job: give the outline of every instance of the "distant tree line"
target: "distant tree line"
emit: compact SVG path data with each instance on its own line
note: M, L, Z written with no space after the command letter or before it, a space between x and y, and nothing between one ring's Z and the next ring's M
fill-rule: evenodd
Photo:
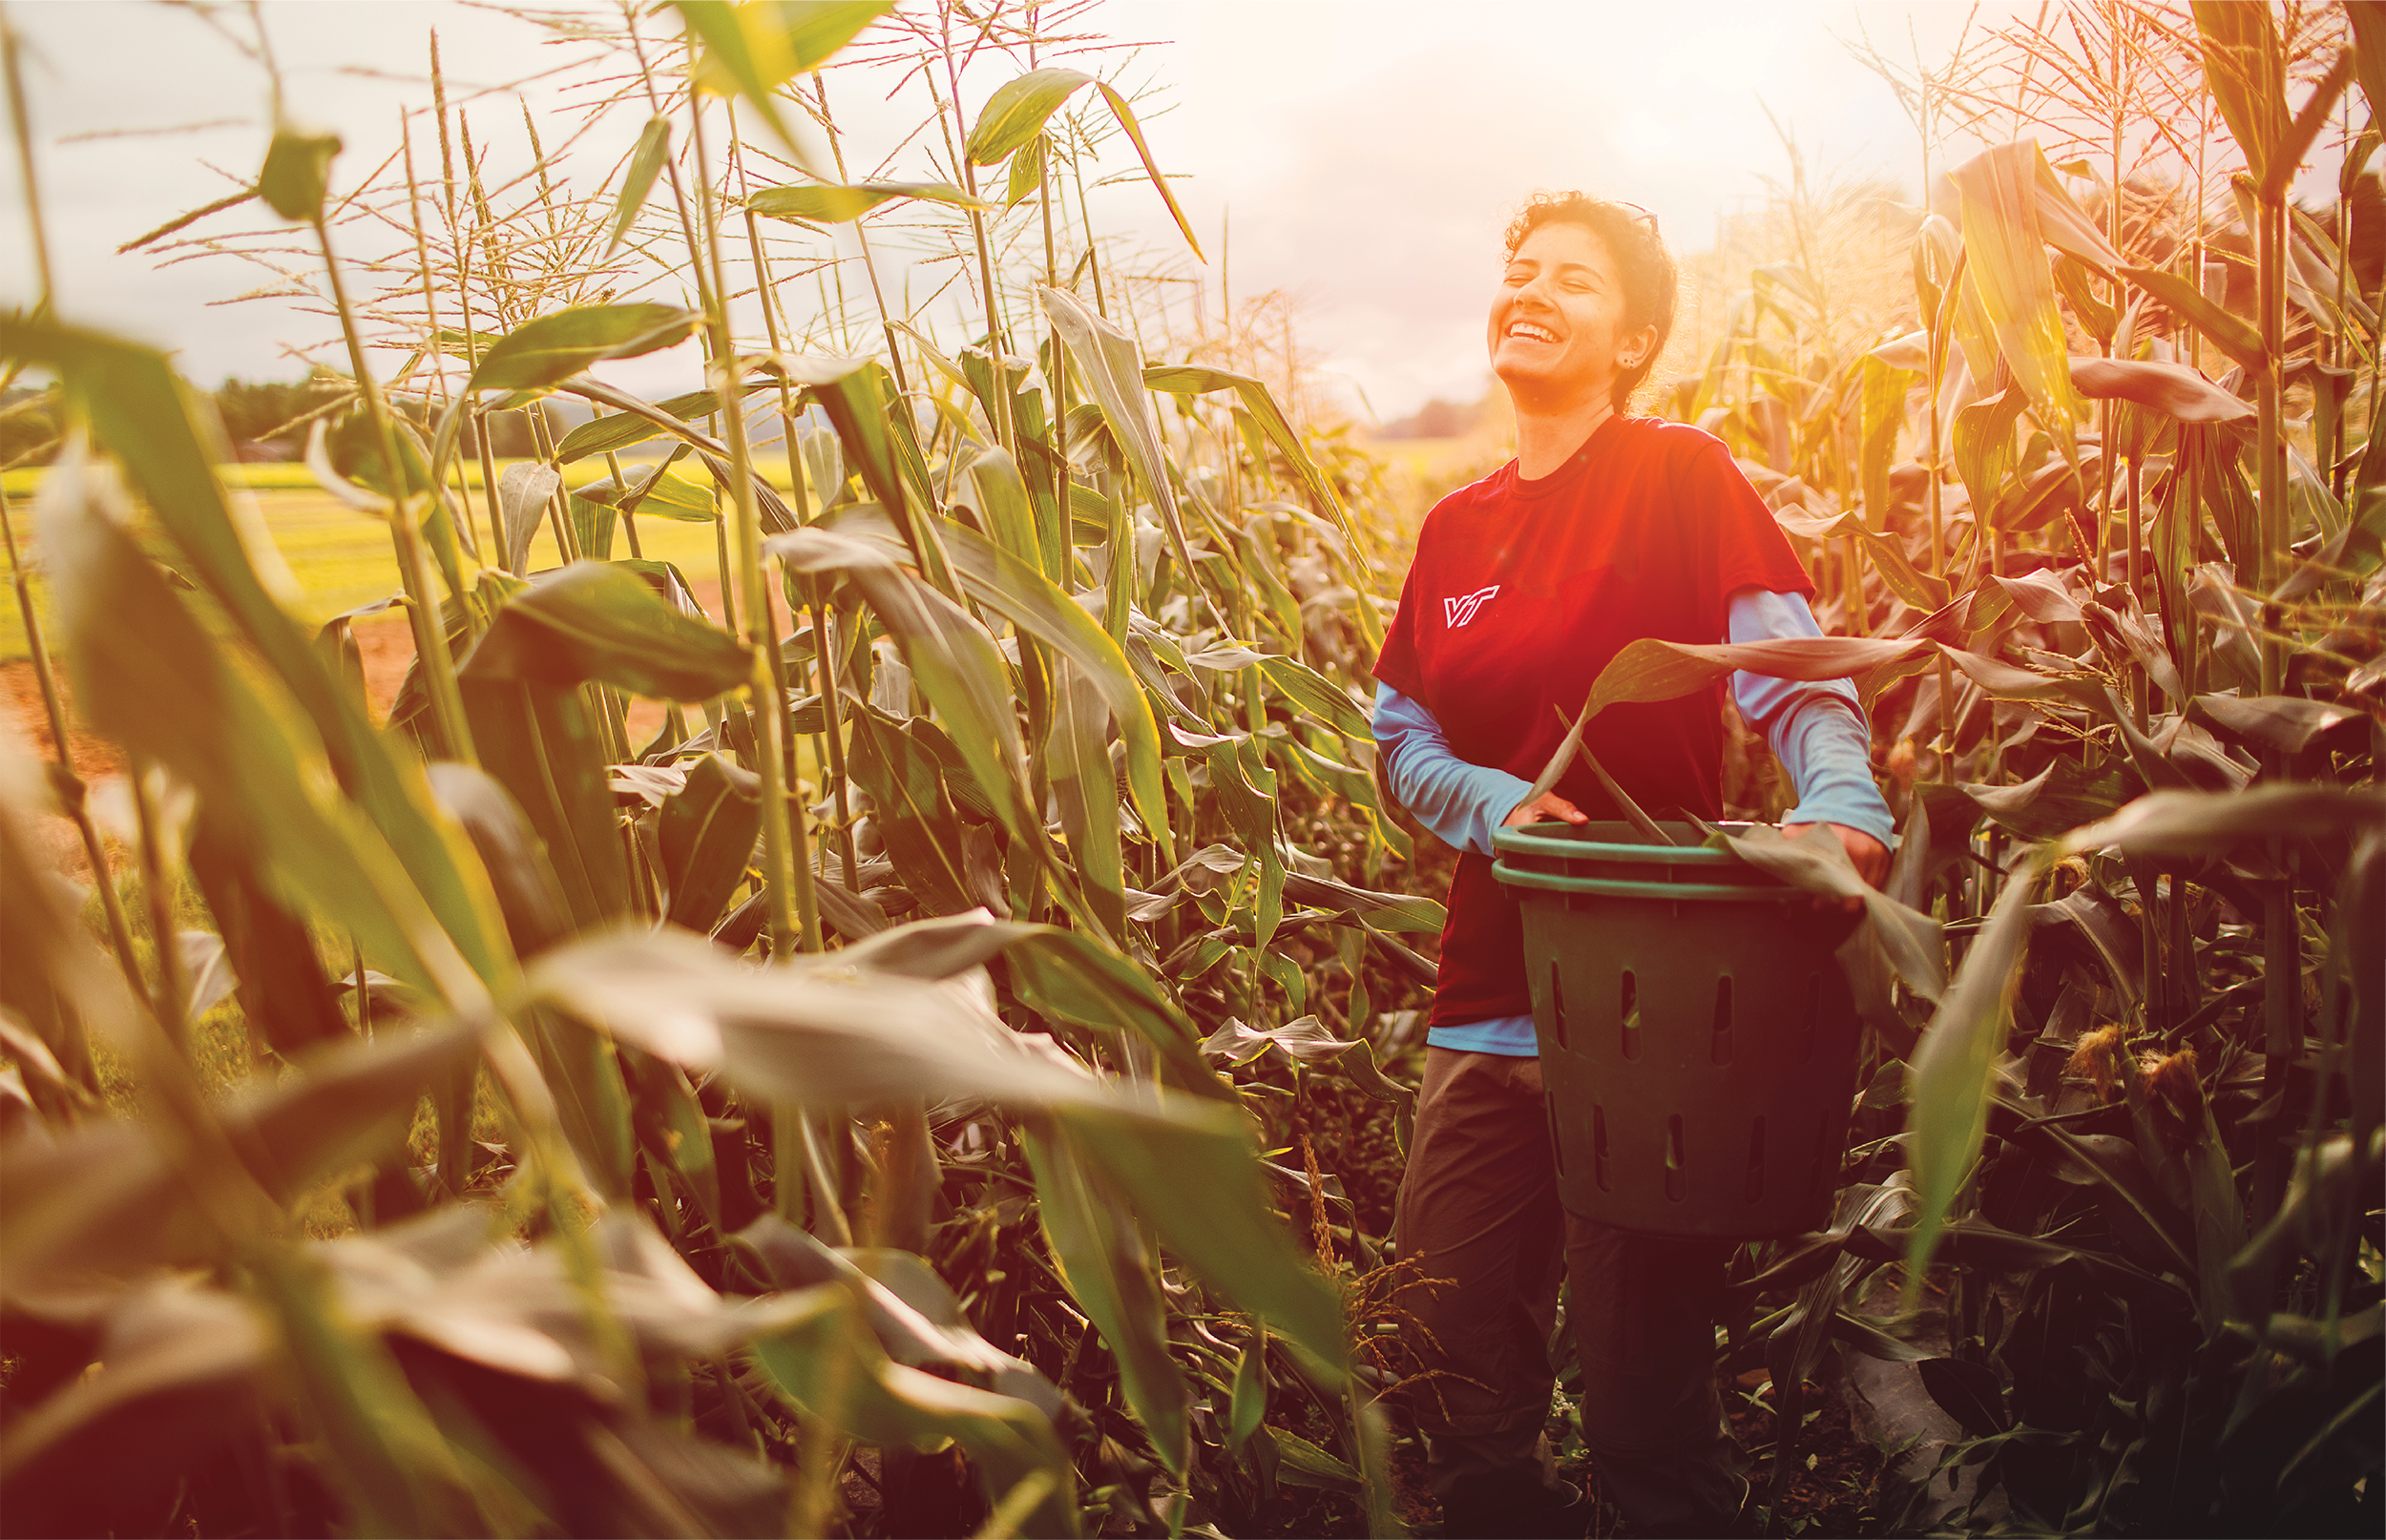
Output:
M1388 440L1439 439L1459 437L1472 430L1484 416L1486 401L1458 405L1435 397L1414 413L1386 425L1377 430L1376 437Z
M309 431L318 412L335 418L350 394L346 377L318 370L294 382L250 381L229 376L209 396L216 407L232 460L246 462L292 461L302 457ZM0 391L0 468L49 464L59 448L59 426L55 386ZM525 410L490 414L491 448L498 458L531 457L537 453ZM422 398L391 396L391 405L428 436L432 413ZM584 410L543 402L531 409L545 410L557 438L587 415ZM476 456L477 447L468 427L465 437L466 453Z

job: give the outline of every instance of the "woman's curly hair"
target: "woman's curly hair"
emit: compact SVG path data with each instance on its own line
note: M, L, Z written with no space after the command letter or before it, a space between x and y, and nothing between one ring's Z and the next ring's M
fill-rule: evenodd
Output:
M1679 267L1660 235L1655 217L1636 205L1596 198L1579 191L1538 191L1531 196L1505 230L1505 254L1510 260L1532 232L1550 222L1580 224L1599 238L1618 265L1623 285L1626 331L1653 325L1656 343L1635 366L1620 373L1612 387L1611 402L1622 412L1635 389L1646 379L1669 340L1675 319L1680 281Z

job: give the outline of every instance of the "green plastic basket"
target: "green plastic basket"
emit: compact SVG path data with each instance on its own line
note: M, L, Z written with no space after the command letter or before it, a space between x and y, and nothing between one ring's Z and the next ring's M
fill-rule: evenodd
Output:
M1858 1019L1834 952L1858 922L1722 850L1705 848L1694 825L1662 824L1679 845L1649 845L1625 822L1545 823L1496 831L1495 874L1521 901L1524 943L1562 1199L1571 1212L1603 1224L1656 1236L1747 1239L1818 1229L1827 1219L1844 1145L1858 1054Z

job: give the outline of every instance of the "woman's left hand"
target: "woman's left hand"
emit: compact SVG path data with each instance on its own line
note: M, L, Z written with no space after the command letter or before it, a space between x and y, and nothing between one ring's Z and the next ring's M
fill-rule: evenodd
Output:
M1888 876L1892 854L1881 841L1862 831L1834 823L1825 825L1839 841L1860 877L1871 886L1880 887ZM1793 841L1814 826L1810 824L1784 825L1781 833ZM1840 905L1851 912L1861 907L1862 900L1847 899Z

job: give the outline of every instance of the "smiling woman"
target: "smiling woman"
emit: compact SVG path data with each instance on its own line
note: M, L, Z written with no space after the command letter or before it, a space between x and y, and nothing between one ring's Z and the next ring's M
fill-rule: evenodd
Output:
M1462 856L1450 891L1421 1103L1396 1224L1401 1252L1449 1285L1419 1310L1427 1363L1452 1383L1418 1413L1450 1534L1581 1534L1584 1499L1550 1475L1541 1432L1552 1384L1546 1348L1564 1275L1583 1374L1582 1434L1610 1492L1636 1527L1658 1533L1729 1533L1746 1494L1741 1450L1723 1432L1713 1384L1713 1307L1730 1244L1631 1236L1560 1212L1518 907L1492 875L1492 827L1552 819L1574 824L1675 805L1709 822L1721 817L1721 688L1606 714L1583 741L1597 760L1550 776L1566 720L1612 656L1644 636L1694 643L1816 634L1804 567L1722 443L1687 425L1621 415L1672 330L1677 271L1650 216L1630 206L1573 194L1536 194L1509 228L1504 274L1489 307L1486 347L1517 411L1518 458L1431 512L1380 659L1375 729L1394 794ZM1830 822L1868 879L1884 876L1893 820L1867 769L1868 733L1851 690L1737 676L1740 711L1766 729L1805 802L1793 822Z
M1673 325L1679 281L1678 268L1658 233L1655 217L1637 205L1569 193L1534 195L1507 229L1508 262L1490 311L1488 343L1494 370L1517 400L1519 417L1548 422L1605 408L1621 411L1649 371ZM1547 473L1536 457L1524 460L1528 477Z

